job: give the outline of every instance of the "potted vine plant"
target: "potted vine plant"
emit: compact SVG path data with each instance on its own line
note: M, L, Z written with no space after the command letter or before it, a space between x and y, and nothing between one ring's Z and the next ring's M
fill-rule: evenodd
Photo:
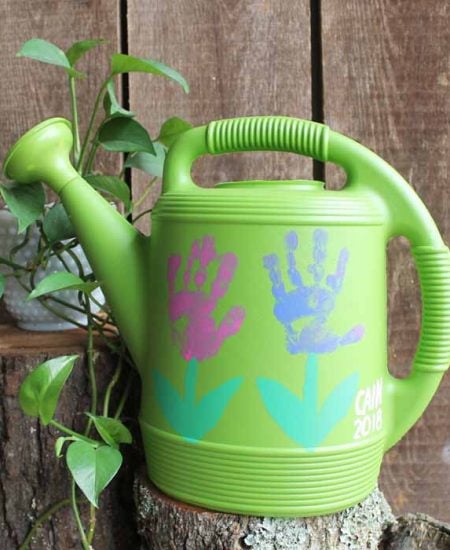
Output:
M39 301L41 307L63 322L86 330L86 354L91 397L84 430L78 431L58 421L57 407L60 394L76 363L77 356L56 357L39 365L23 380L19 395L20 405L25 413L38 418L42 424L53 426L60 434L55 443L55 452L58 459L64 456L71 479L71 490L68 499L54 505L35 521L20 548L27 548L37 528L61 507L70 503L79 532L81 546L87 550L92 544L100 494L118 472L123 460L119 445L131 442L131 434L120 418L130 387L128 381L113 411L111 396L126 367L132 365L108 307L100 298L98 281L84 261L83 254L62 204L57 202L47 207L41 182L23 187L10 182L0 188L8 210L6 217L17 219L17 229L9 227L6 232L10 237L6 249L0 251L0 296L10 280L21 288L28 301ZM103 44L105 40L97 39L76 42L65 52L55 45L42 39L33 39L24 43L18 55L61 67L68 79L74 146L72 160L78 171L95 188L115 203L123 215L135 221L141 216L134 214L161 175L167 148L176 136L192 126L176 116L164 122L156 139L152 140L147 131L135 118L135 114L120 105L115 90L115 80L118 75L130 72L142 72L169 78L188 92L188 86L181 74L160 62L118 53L112 55L109 70L96 96L84 135L80 135L77 102L76 83L85 76L78 68L78 63L88 51ZM117 359L116 367L103 395L98 395L95 364L94 335L102 339ZM120 174L104 174L97 171L96 160L100 149L126 156ZM139 198L133 201L124 174L126 168L143 170L150 176L147 187ZM79 509L80 497L90 506L89 526L83 525ZM31 242L31 251L22 253Z

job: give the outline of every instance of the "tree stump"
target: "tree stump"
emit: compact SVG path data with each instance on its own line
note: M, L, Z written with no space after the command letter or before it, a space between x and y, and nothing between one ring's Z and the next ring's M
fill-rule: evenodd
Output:
M408 514L399 518L387 528L379 550L450 550L450 524L439 522L428 516L423 514Z
M19 407L18 394L20 385L25 376L39 363L52 357L68 354L80 354L79 359L62 393L56 417L65 424L76 428L85 417L80 413L88 408L89 389L85 355L86 336L84 332L76 330L53 333L26 332L4 325L0 325L0 496L0 549L5 550L17 550L27 534L34 520L55 503L70 496L70 484L63 458L59 460L55 457L54 444L58 433L51 427L45 428L34 418L25 416ZM132 469L129 465L105 491L101 498L94 544L95 550L109 550L139 548L134 519L132 496ZM30 548L35 549L70 550L80 547L78 534L69 506L65 506L58 511L53 518L37 531ZM99 353L97 368L100 390L109 380L114 364L106 350L97 346ZM85 506L82 511L85 515L88 510Z
M338 513L320 517L287 519L255 517L222 513L206 510L177 501L160 492L149 480L144 469L136 475L134 491L137 514L138 530L151 550L240 550L244 549L263 550L285 550L304 549L323 550L348 550L377 549L386 525L394 521L394 517L388 504L383 495L377 488L362 503Z

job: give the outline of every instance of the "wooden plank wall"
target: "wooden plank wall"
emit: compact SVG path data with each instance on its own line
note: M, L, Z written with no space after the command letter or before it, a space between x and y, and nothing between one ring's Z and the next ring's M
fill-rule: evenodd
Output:
M358 0L322 0L322 59L324 101L323 108L326 123L366 144L399 170L421 196L442 231L445 241L450 244L449 185L449 82L450 6L449 2L414 0L407 2L384 0L365 2ZM381 485L396 512L423 511L446 521L450 519L450 379L447 375L433 402L419 423L385 456ZM390 363L396 372L405 373L412 359L420 325L420 301L413 263L405 239L397 239L390 246L389 300L390 316ZM327 172L333 184L340 178L334 170Z
M211 120L239 115L249 115L269 113L290 115L305 118L311 118L310 0L297 0L293 2L281 2L274 0L225 1L221 0L155 0L150 3L139 0L128 0L128 31L129 53L163 60L182 72L192 88L187 97L179 88L163 79L150 78L146 75L133 75L130 80L130 98L132 107L140 112L140 117L150 130L152 135L157 135L161 122L177 113L196 125L203 124ZM312 161L294 155L246 153L198 160L194 172L194 178L203 185L211 185L216 182L242 179L310 177L312 173ZM145 181L140 174L135 174L132 187L138 196ZM169 40L161 39L165 35L170 36Z
M284 114L306 118L323 116L326 123L372 147L403 174L420 193L450 243L448 168L449 94L449 5L447 1L331 0L294 0L282 2L271 0L47 0L31 3L24 0L5 0L0 3L2 82L2 101L0 105L0 154L18 134L44 116L67 114L67 102L60 71L25 60L15 60L14 54L25 39L36 36L53 40L65 47L76 39L103 36L110 40L109 51L123 46L129 53L160 59L182 71L192 87L188 97L172 83L146 75L131 76L128 93L132 107L155 136L163 119L177 114L198 125L214 118L254 114ZM450 381L448 377L422 421L386 458L381 482L396 512L421 511L450 522ZM391 364L409 365L414 351L420 319L420 304L413 266L404 240L391 245L390 306ZM204 185L231 179L312 177L312 163L306 159L266 153L237 155L199 160L194 176ZM86 68L106 67L106 49L89 55ZM95 78L91 84L81 84L87 105L98 82ZM338 186L339 174L331 168L326 171L329 186ZM141 176L134 176L134 191L138 194L144 182Z

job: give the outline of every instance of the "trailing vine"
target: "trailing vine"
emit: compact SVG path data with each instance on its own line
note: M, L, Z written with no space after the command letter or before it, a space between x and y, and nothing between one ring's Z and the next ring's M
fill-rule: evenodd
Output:
M48 507L34 522L19 548L27 549L38 529L63 507L71 506L83 549L92 548L101 493L118 472L123 460L120 446L132 442L131 433L120 418L130 391L132 377L127 376L127 381L116 403L111 399L113 391L133 365L108 306L93 292L100 286L94 274L85 270L81 261L79 242L61 202L47 208L45 193L40 182L23 187L13 182L3 182L0 192L10 212L18 219L18 232L16 240L7 257L0 257L0 297L4 291L9 278L14 278L26 292L29 300L39 300L42 306L66 322L86 331L86 364L90 390L90 399L84 429L77 431L57 419L57 408L60 395L78 359L76 355L56 357L38 365L23 381L19 394L20 405L25 414L38 418L43 425L52 427L60 434L54 443L57 460L64 457L71 479L69 496ZM188 86L181 74L160 62L118 53L111 56L109 69L100 86L88 119L86 132L81 136L78 106L77 83L87 76L78 69L78 64L89 51L104 44L106 40L98 39L84 40L71 45L65 52L56 45L41 39L33 39L24 43L17 55L60 67L65 72L68 82L73 140L72 161L79 173L134 223L144 214L137 211L161 175L166 152L173 140L192 125L177 117L170 118L164 122L156 139L152 139L145 128L136 120L134 113L123 107L117 99L116 82L122 73L139 72L162 76L171 80L188 92ZM115 368L102 395L98 392L96 338L104 344L115 359ZM125 168L137 168L150 175L148 184L138 199L132 200L129 183L124 179ZM103 174L96 170L97 155L101 149L123 157L123 166L118 174ZM24 261L18 257L20 251L29 244L31 231L38 232L38 244L31 260ZM62 270L37 281L37 275L53 257L59 260ZM89 522L85 526L80 513L80 506L89 503ZM61 297L61 291L77 292L77 300L73 303ZM75 313L84 315L84 322L75 319Z

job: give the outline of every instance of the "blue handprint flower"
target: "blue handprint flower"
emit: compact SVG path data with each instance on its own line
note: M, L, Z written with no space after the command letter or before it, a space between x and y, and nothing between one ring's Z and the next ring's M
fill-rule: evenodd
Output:
M287 341L287 349L291 354L306 353L326 353L331 352L342 346L358 342L364 336L364 328L361 324L355 326L341 336L332 331L327 325L328 319L335 306L336 299L343 285L349 253L346 248L341 249L337 262L335 272L325 276L325 268L324 264L327 257L327 245L328 235L325 230L317 229L313 235L313 261L308 267L308 271L312 277L314 283L308 286L304 282L302 276L297 268L295 254L298 247L298 238L296 233L292 231L285 236L286 253L288 268L287 272L290 282L294 286L294 290L286 290L281 273L278 254L271 254L264 257L264 267L268 270L272 285L272 293L276 301L274 308L274 316L284 325ZM302 318L307 320L306 324L299 330L294 329L293 323Z

